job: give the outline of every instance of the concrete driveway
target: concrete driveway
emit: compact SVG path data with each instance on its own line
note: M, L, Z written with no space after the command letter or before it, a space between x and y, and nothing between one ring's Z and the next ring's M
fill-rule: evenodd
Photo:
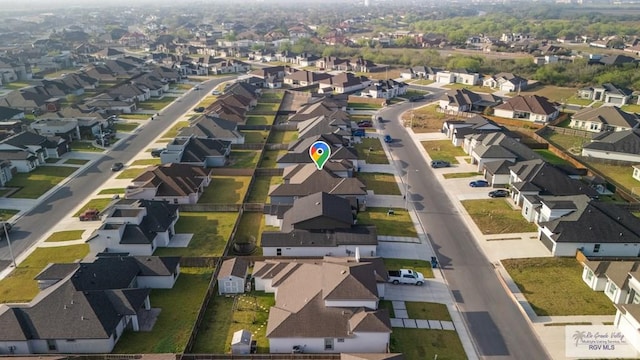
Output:
M385 284L385 300L400 301L431 302L447 304L453 303L448 287L443 283L434 279L427 279L425 283L421 286L409 285L403 285Z

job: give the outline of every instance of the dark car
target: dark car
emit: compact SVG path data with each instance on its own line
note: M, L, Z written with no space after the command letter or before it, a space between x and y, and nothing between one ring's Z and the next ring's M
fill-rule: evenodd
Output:
M495 190L488 193L489 197L494 198L508 197L509 195L509 191L507 190L501 189L497 189L499 190Z
M154 148L156 149L152 149L151 152L152 157L160 157L161 153L166 149L164 148Z
M469 186L474 187L488 187L489 185L489 183L485 180L476 180L469 183Z
M433 160L431 163L431 167L434 168L441 168L450 167L450 163L446 161L442 160Z
M112 171L119 171L123 169L124 168L124 164L120 162L117 162L113 164L111 168Z
M372 125L371 121L361 121L356 124L360 127L372 127Z
M200 113L204 112L205 108L205 107L200 106L200 107L195 108L194 111Z
M0 222L0 238L4 238L5 236L5 227L8 234L10 232L12 228L12 224L8 222Z
M423 95L416 95L418 96L413 96L409 98L409 101L412 102L416 102L421 100L425 98L424 97Z
M392 143L393 141L392 137L389 135L385 135L384 138L385 143Z
M352 135L354 136L363 137L365 136L365 132L364 129L356 129L352 131Z

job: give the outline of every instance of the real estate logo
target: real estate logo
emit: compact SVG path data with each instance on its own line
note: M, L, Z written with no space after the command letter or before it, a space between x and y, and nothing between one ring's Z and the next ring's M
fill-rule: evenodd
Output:
M627 341L624 333L614 326L600 325L581 325L577 326L565 326L565 355L569 358L637 358L638 353L631 343Z

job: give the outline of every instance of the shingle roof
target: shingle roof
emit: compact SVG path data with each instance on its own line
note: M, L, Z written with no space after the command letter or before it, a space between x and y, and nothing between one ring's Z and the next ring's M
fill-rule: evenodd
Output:
M583 149L590 149L631 154L640 154L640 130L636 129L632 130L628 130L613 132L604 132L594 137L590 143L584 145Z
M289 182L278 186L269 193L269 196L304 196L319 192L325 192L336 195L366 195L365 185L359 180L355 178L342 178L332 173L327 169L317 170L314 164L306 164L302 165L296 165L285 169L285 173L289 173Z
M244 278L248 268L248 263L245 259L238 257L233 258L224 260L221 266L218 274L218 278L233 276L237 277Z
M612 106L604 106L606 107L592 108L585 108L575 113L572 117L572 119L576 120L600 123L621 127L632 128L637 126L640 120L640 116L622 111L620 108Z
M201 185L209 175L210 171L201 167L175 163L166 164L164 165L151 167L132 181L135 183L140 183L140 185L134 187L151 188L158 188L156 196L185 196L191 194L196 193Z
M536 95L530 95L528 96L516 96L507 100L502 104L495 107L495 109L498 109L514 111L526 112L535 114L550 115L558 111L550 101L547 98Z

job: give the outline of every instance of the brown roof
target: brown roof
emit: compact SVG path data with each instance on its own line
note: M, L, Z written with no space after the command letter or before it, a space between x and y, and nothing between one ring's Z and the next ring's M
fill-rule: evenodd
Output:
M296 165L285 168L283 178L286 183L279 185L269 193L269 196L304 196L319 192L324 192L335 195L366 195L366 187L358 178L343 178L333 173L327 169L317 170L314 164L306 164L302 165Z
M224 260L221 266L218 274L218 278L233 276L241 278L245 278L247 272L248 266L248 261L245 259L236 257L231 259Z
M518 96L508 99L502 104L495 107L497 109L516 111L527 112L535 114L539 114L550 115L557 111L553 103L550 102L547 98L536 95L532 95L528 96Z
M639 319L640 321L640 304L614 304L615 307L623 313L625 314L629 313L632 317L638 321Z
M163 165L150 167L143 173L133 180L134 184L138 183L140 185L131 185L131 187L146 188L157 188L156 196L186 196L197 192L204 179L210 176L211 171L201 167L175 163L171 163Z
M376 311L366 311L362 310L353 315L349 321L349 327L351 332L385 332L391 327L389 315L386 309L381 309Z

